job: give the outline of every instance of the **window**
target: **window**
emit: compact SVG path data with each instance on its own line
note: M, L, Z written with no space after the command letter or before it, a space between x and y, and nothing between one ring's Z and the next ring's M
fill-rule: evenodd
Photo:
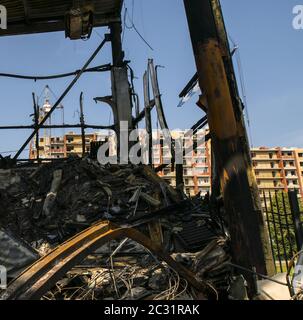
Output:
M208 168L194 168L194 173L198 175L203 174L207 174L208 172Z
M40 138L40 142L44 142L44 138Z
M269 158L272 159L273 157L273 153L269 153Z
M163 156L168 158L171 157L171 154L170 150L164 150Z
M301 158L303 158L303 153L299 153L298 156Z

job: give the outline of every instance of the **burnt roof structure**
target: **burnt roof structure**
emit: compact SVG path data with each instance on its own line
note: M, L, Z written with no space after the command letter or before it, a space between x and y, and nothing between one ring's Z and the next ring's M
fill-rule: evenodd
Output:
M7 10L7 18L8 26L6 30L0 30L0 36L18 35L48 32L61 31L65 31L65 18L67 13L76 6L90 6L93 10L93 27L107 26L112 23L120 21L120 16L123 3L123 0L78 0L80 1L68 0L2 0L0 4L5 6Z

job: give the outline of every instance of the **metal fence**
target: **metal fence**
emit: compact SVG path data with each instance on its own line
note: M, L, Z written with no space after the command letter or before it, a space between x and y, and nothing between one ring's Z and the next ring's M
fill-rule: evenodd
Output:
M287 267L290 261L295 254L302 249L303 243L303 227L302 223L303 219L303 215L302 211L303 207L301 201L298 197L297 192L293 191L285 192L279 191L275 192L269 191L263 191L263 203L272 250L277 272L287 272Z

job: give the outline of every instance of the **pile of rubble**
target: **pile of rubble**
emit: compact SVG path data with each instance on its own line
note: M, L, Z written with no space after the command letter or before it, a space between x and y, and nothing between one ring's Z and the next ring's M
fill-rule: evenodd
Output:
M135 227L148 236L152 236L151 223L157 223L159 238L163 245L163 250L181 264L195 273L196 277L206 282L213 294L211 299L226 293L230 284L230 273L228 247L220 221L210 214L208 203L199 197L190 200L167 184L148 166L118 165L103 166L91 159L70 158L64 161L49 163L40 166L28 165L0 171L0 264L9 266L9 276L14 279L29 264L48 253L63 242L100 220L112 221L120 226ZM160 261L144 247L129 239L119 241L111 241L86 258L81 265L73 269L43 298L51 299L197 299L190 285L165 263Z
M85 260L82 265L71 270L53 289L43 296L44 300L68 300L72 299L81 300L118 300L139 300L143 299L164 300L194 300L198 298L197 293L192 289L187 281L165 263L161 262L143 247L130 240L126 239L120 243L114 241L103 247ZM226 242L222 239L213 243L202 251L197 253L178 253L172 255L174 259L196 273L198 279L207 280L210 294L208 298L217 299L223 291L227 292L226 284L229 276L227 263L230 261L224 249Z

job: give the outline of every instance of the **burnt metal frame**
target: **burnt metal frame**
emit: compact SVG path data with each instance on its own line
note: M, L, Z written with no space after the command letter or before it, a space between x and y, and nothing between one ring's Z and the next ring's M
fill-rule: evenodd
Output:
M120 121L128 121L130 132L134 127L142 118L142 114L137 115L134 120L132 116L132 106L130 94L130 87L128 81L128 77L127 62L124 61L124 53L122 49L121 32L121 19L118 21L112 21L109 23L110 33L105 35L104 39L89 59L81 69L73 73L44 77L34 77L6 74L0 74L6 77L12 77L22 79L35 80L50 79L75 75L75 77L53 106L50 111L41 122L39 122L36 103L34 101L34 125L24 126L0 126L0 130L25 129L33 129L32 133L14 156L12 163L16 163L20 155L35 136L38 137L40 129L47 128L81 128L82 142L84 138L83 135L86 128L95 129L111 129L119 132L119 125ZM111 71L112 85L112 97L97 98L94 100L109 103L113 110L114 114L114 125L110 126L105 126L87 125L84 121L83 106L80 99L80 110L81 108L80 124L45 125L46 121L59 105L84 72ZM112 46L112 56L113 62L111 66L107 65L93 68L87 68L99 52L109 40ZM86 150L82 150L83 155ZM36 151L39 152L39 147ZM37 157L39 161L39 155Z
M84 65L80 71L68 86L52 107L51 109L46 115L43 119L34 130L19 150L15 155L13 159L16 160L31 141L47 120L60 104L65 97L74 86L81 76L103 47L109 39L106 35L105 37L101 43L94 52Z
M88 67L107 42L112 39L106 34L102 42L101 43L86 62L81 69L77 72L75 77L57 100L50 110L43 119L39 123L38 111L38 107L35 101L34 95L33 93L34 109L34 125L26 126L0 126L0 130L23 129L33 129L33 131L24 143L13 157L13 161L17 162L18 158L20 155L36 135L37 142L39 135L39 130L45 128L81 128L81 132L83 136L85 128L104 129L111 129L115 126L100 126L88 125L84 123L83 107L80 103L81 115L80 120L80 124L71 125L67 124L59 125L45 125L46 121L57 108L65 97L74 86L84 72L88 71ZM37 149L37 159L39 162L39 146ZM85 151L83 149L83 154Z
M54 105L50 111L40 123L39 122L36 103L34 101L34 125L28 126L0 126L0 130L23 129L33 129L33 132L11 160L7 157L6 162L4 157L0 154L1 162L4 158L4 165L11 165L19 161L18 158L25 148L30 142L34 136L39 137L39 129L48 128L81 128L82 142L84 138L83 135L86 128L97 129L113 129L118 133L120 121L128 121L129 125L129 132L142 118L142 114L137 114L134 120L132 116L132 105L130 91L130 86L128 80L127 62L124 61L124 53L122 47L122 42L121 35L122 31L121 22L121 13L123 2L122 0L120 6L111 16L105 17L100 20L98 15L95 15L95 21L94 26L108 26L110 30L110 34L106 34L104 40L85 64L82 69L76 72L44 77L26 76L7 74L0 74L0 76L31 80L54 79L74 75L76 76ZM46 121L84 72L102 72L105 71L111 71L112 85L112 96L100 101L109 103L113 110L115 120L113 126L98 126L85 124L83 110L80 117L80 124L55 125L51 126L44 125ZM112 51L112 64L92 68L88 68L89 65L107 41L111 41ZM22 30L16 29L13 34L18 34L57 31L58 26L60 30L64 30L64 25L59 25L55 18L51 21L55 21L53 30L53 24L44 25L42 29L37 28L36 21L31 18L31 23L26 30ZM83 109L82 103L80 103L80 109ZM28 1L24 1L25 8ZM28 19L28 12L24 12ZM2 32L1 35L7 35ZM39 148L36 149L39 153Z

